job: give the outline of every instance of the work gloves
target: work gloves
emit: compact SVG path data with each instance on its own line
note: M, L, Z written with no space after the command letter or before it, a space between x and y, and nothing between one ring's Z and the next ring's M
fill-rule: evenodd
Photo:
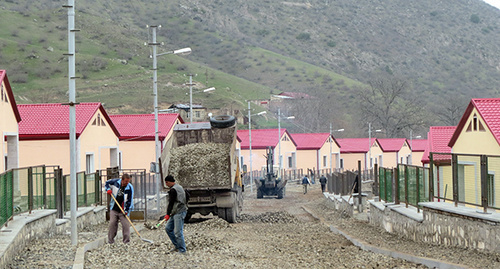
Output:
M107 190L107 194L112 195L112 191L113 190L109 189Z
M164 220L167 221L169 220L170 216L169 215L165 215Z

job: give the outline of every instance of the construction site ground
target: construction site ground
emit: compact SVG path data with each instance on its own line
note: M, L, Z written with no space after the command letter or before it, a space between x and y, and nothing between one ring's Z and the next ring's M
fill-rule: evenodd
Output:
M188 252L184 254L170 251L173 247L166 234L163 226L155 230L144 229L144 223L136 222L142 237L154 242L149 243L142 240L132 231L132 241L128 244L122 244L118 238L116 244L106 244L96 249L86 251L84 267L89 268L265 268L428 268L423 265L363 250L353 244L342 235L331 232L331 226L366 244L419 257L424 257L472 268L500 268L500 255L488 252L419 243L399 237L369 225L367 221L370 212L359 214L352 218L334 210L332 202L325 198L321 192L319 184L311 185L307 194L303 194L301 185L289 182L284 199L270 198L256 199L255 188L252 193L248 187L244 192L245 198L243 211L238 223L230 224L214 216L202 216L195 214L191 222L185 225L185 238ZM27 248L16 257L10 268L72 268L77 247L71 247L69 234L38 240L29 244ZM79 248L90 242L106 236L107 224L103 224L88 228L79 233ZM156 223L150 220L148 225Z

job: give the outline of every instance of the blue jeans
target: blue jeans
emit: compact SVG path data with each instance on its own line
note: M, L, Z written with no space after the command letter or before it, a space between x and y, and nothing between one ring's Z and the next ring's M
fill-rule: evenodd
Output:
M175 247L180 252L186 252L186 247L184 239L183 232L184 220L187 213L185 210L184 212L178 213L172 216L167 222L165 230L171 241Z

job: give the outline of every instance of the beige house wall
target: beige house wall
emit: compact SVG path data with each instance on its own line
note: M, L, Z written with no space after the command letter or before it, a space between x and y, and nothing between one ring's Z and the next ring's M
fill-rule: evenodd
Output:
M254 171L258 171L262 170L262 167L265 167L266 163L266 150L264 149L253 149L252 147L252 170ZM243 162L242 166L245 165L247 166L247 172L250 172L250 160L249 149L242 149L239 156L243 158ZM276 159L275 162L276 164Z
M10 97L5 93L6 87L3 81L1 86L4 90L4 98L8 100L0 99L0 136L1 134L0 151L1 154L0 159L0 173L4 172L6 167L5 156L9 156L9 145L16 148L11 148L10 151L17 153L18 151L17 147L18 147L17 141L18 139L18 125L14 111L12 108L11 100L8 99ZM10 143L5 140L6 136L10 138L14 138L15 141ZM13 163L18 163L18 154L13 154L15 155L11 158L16 158Z
M287 133L284 133L284 134L281 139L281 147L282 165L282 169L295 169L297 160L296 153L296 147ZM278 156L280 149L279 151L279 147L277 144L275 151L275 156ZM275 158L275 164L279 165L279 158ZM290 166L289 158L291 158L291 164Z
M21 140L19 143L19 152L20 158L19 167L24 167L42 165L59 165L63 170L63 174L69 174L70 170L69 140L65 139L59 139L57 140ZM77 141L77 148L78 146L78 139Z
M318 150L297 150L297 157L296 168L299 169L304 169L304 171L307 171L308 167L310 169L317 169L317 160Z
M400 150L399 149L398 155L398 159L397 163L409 164L408 163L410 158L411 152L410 148L406 141L405 142ZM402 162L401 159L401 158L403 158Z
M121 169L146 169L147 172L149 172L151 162L155 162L155 141L120 141L119 144L121 155Z
M418 152L412 152L412 165L419 166L423 166L423 165L422 161L421 161L424 154L423 150Z
M367 155L371 155L372 162L371 163L371 167L368 166L370 166L370 162L368 162L366 169L370 169L372 167L376 164L380 166L381 167L388 167L386 166L386 162L387 158L386 155L382 150L379 144L376 141L372 144L371 149L371 153L367 153ZM366 158L369 159L369 158L370 157Z
M458 137L452 149L452 153L462 153L479 154L500 155L500 146L488 128L486 124L479 114L475 108L474 108L470 114L468 119L464 127ZM475 113L479 122L484 126L485 130L483 131L467 131L467 127L473 119Z
M341 159L343 159L344 166L344 170L358 170L358 160L362 161L361 162L361 168L364 169L366 164L365 159L367 154L363 153L341 153Z

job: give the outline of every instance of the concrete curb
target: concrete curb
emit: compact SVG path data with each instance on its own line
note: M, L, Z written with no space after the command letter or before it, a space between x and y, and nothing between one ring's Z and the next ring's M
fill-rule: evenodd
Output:
M82 269L84 268L85 260L85 254L87 251L96 249L101 247L107 244L107 236L106 236L99 238L96 240L86 244L82 247L78 248L75 254L75 257L72 269ZM119 233L115 238L115 242L116 241L122 237L122 234ZM140 226L135 228L139 231L144 230L144 226ZM131 237L132 235L132 230L131 231Z
M468 269L469 267L457 264L444 262L435 259L415 256L408 254L395 251L371 245L363 241L357 239L340 230L332 225L329 225L330 231L343 236L348 240L361 249L366 251L370 251L376 253L388 256L395 258L402 259L410 262L422 264L430 268L453 269ZM322 223L327 225L323 219L317 216L310 210L303 206L301 207L309 214Z

